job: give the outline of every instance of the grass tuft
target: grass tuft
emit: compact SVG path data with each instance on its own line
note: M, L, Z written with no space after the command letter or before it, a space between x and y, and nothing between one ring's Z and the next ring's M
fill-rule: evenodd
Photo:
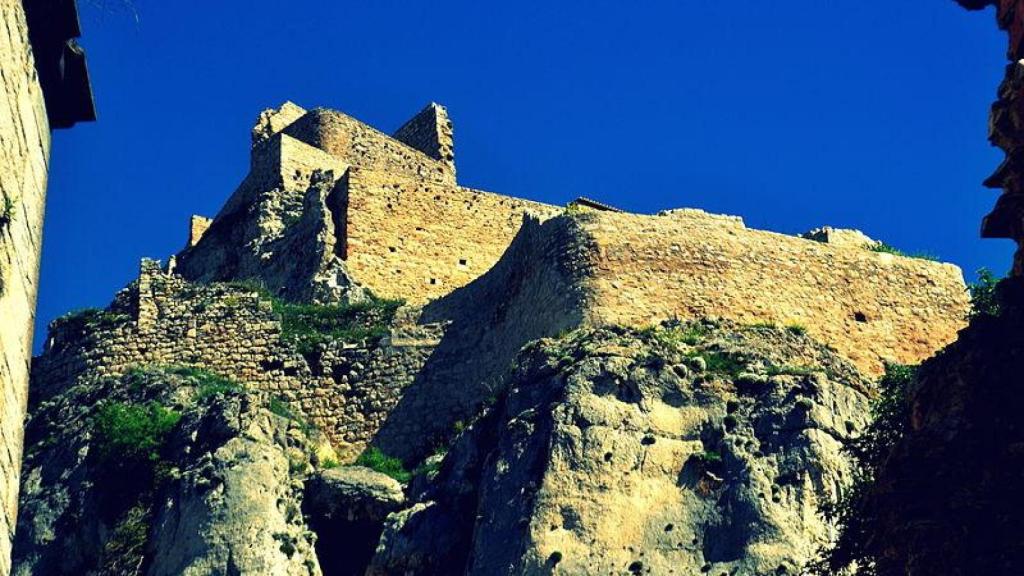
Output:
M378 472L386 475L404 484L408 482L412 476L410 472L406 470L401 460L397 458L390 457L377 448L371 446L364 451L357 459L354 464L360 466L366 467Z

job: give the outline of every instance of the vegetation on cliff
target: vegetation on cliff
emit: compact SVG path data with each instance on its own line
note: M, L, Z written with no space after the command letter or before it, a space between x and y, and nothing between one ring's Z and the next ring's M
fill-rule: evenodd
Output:
M878 547L873 540L874 533L869 500L871 490L878 474L894 446L905 436L910 424L910 408L908 395L917 370L916 366L888 365L885 374L878 384L878 395L872 402L870 423L860 435L847 443L843 449L852 457L852 484L836 500L825 505L822 510L825 517L839 527L840 535L835 543L829 545L812 567L812 572L824 576L835 574L848 574L852 576L874 576L877 559Z
M366 299L351 303L325 304L290 302L271 293L262 285L255 281L229 282L229 286L256 292L262 298L270 302L274 312L281 321L281 336L283 340L294 345L302 353L306 354L331 341L356 342L380 338L387 335L389 325L403 301L383 299L368 293Z

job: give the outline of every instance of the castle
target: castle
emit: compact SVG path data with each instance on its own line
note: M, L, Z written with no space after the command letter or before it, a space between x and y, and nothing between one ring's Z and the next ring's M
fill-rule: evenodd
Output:
M176 272L196 282L256 277L272 290L289 299L333 301L352 297L354 287L419 305L448 297L489 273L508 251L526 219L542 231L561 227L546 222L566 212L559 207L461 187L456 182L452 125L444 108L432 103L389 137L341 113L322 109L308 111L288 103L263 113L253 131L252 163L249 175L213 221L194 216L187 248L176 257ZM953 339L968 307L962 277L956 266L874 252L867 236L834 230L803 238L748 229L739 218L713 215L697 210L672 210L653 216L622 213L588 200L574 205L570 212L579 212L577 245L543 249L580 250L580 314L587 322L647 325L667 318L724 317L741 321L801 325L851 358L861 369L876 375L884 362L918 362ZM521 277L544 260L540 253L527 255Z
M163 267L145 260L140 278L119 294L110 308L115 320L91 323L83 338L82 322L55 322L45 353L33 365L33 396L43 400L83 376L119 375L137 365L199 365L276 394L305 413L330 439L346 462L370 444L409 461L416 460L505 386L508 366L525 343L584 326L614 325L643 327L674 319L720 318L747 324L786 326L831 345L869 378L880 374L885 362L917 363L955 339L970 306L961 274L956 266L874 251L874 241L854 231L822 229L802 237L748 229L739 218L684 208L647 216L622 212L587 199L565 208L462 187L456 184L452 127L444 108L432 103L390 137L335 110L305 110L291 103L262 114L253 130L251 171L215 218L192 217L187 245ZM405 301L386 338L357 345L338 342L304 355L281 342L282 324L259 294L223 282L253 280L282 301L330 304L385 298Z

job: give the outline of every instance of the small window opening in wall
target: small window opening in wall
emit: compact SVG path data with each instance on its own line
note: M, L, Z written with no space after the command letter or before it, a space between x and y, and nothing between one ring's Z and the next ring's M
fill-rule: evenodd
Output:
M300 170L296 170L294 176L295 179L297 179L301 178L302 174Z
M397 248L393 246L389 246L388 248L389 252L394 253L397 251Z
M430 278L429 283L432 285L436 285L437 283L437 279L435 278Z
M468 263L467 259L459 259L459 266L464 267L465 267L469 264Z
M434 198L435 201L439 201L441 200L441 196L439 195L435 195Z
M862 323L863 323L867 322L867 318L865 314L859 311L854 313L854 317L855 321Z

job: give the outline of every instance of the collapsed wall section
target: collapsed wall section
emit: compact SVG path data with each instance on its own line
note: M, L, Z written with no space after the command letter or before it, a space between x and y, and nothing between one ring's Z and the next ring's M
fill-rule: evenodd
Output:
M352 278L379 296L404 299L419 304L444 296L469 283L491 268L502 256L522 226L524 215L531 214L546 218L562 212L562 208L467 188L406 179L383 173L354 168L349 171L346 186L346 263Z
M765 231L747 229L738 219L707 214L698 210L683 210L655 216L594 212L581 217L583 228L595 242L593 276L588 282L594 295L588 319L595 324L645 325L669 318L721 317L743 322L798 326L852 360L865 374L881 374L884 360L915 365L955 339L958 330L965 326L970 301L959 269L953 265L875 252L858 246L832 245Z
M139 366L161 367L195 366L227 377L253 390L276 396L325 433L345 463L352 461L377 431L431 355L436 338L405 339L401 342L334 342L311 354L303 354L282 340L282 324L268 301L252 290L225 285L197 285L163 272L155 261L144 261L139 279L120 293L107 311L90 311L64 317L53 322L45 351L32 365L32 406L36 406L83 379L98 379L122 375Z

